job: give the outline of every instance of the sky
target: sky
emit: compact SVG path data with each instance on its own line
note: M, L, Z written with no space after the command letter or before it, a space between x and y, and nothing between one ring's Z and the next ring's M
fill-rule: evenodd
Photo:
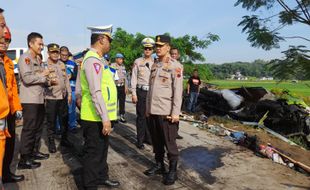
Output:
M234 7L235 0L112 0L83 0L0 0L0 7L5 9L5 14L7 24L10 28L12 33L12 40L11 47L27 47L26 41L27 35L31 32L38 32L43 35L45 44L52 43L56 43L68 46L70 50L74 53L88 47L90 42L90 31L86 29L89 26L96 26L113 24L114 30L119 26L128 32L134 34L139 32L152 37L167 32L176 37L182 36L187 34L191 35L195 35L202 39L208 32L219 35L220 41L214 43L206 49L202 50L198 50L205 56L206 62L220 64L220 63L240 61L253 61L257 59L268 60L283 57L282 51L286 50L290 44L310 46L309 42L296 39L281 43L281 48L268 51L252 47L246 39L247 35L241 32L242 28L237 26L241 20L242 16L252 14L240 7ZM292 27L288 27L283 30L283 35L288 36L299 35L310 38L309 27L300 25Z

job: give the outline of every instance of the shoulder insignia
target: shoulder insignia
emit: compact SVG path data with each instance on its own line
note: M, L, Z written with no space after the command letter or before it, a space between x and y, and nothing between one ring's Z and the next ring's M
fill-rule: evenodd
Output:
M29 57L27 57L25 58L25 62L28 66L29 65L31 61Z
M97 74L98 74L101 68L101 64L97 63L93 63L94 68Z
M175 69L176 76L179 78L182 76L182 68L179 67Z

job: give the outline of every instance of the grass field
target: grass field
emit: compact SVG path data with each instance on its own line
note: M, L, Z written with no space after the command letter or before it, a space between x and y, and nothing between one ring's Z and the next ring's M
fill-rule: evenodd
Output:
M219 88L237 88L242 86L247 87L263 87L269 90L276 88L279 89L287 89L294 94L301 96L305 98L309 98L310 96L310 81L299 81L296 83L294 83L290 81L285 82L277 83L277 81L248 81L228 80L210 80L212 81L208 81L208 83L215 84L219 86Z

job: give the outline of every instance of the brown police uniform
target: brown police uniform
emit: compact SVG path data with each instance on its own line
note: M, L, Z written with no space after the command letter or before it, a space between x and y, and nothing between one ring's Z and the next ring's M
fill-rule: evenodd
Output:
M126 74L126 69L124 65L125 64L119 65L117 63L113 63L112 62L111 67L115 69L119 78L120 79L116 80L115 81L117 88L118 98L119 112L120 116L123 116L125 113L125 103L126 97L125 88L127 87Z
M20 88L20 99L22 104L23 110L23 127L21 135L21 145L20 149L21 157L21 161L29 159L32 153L39 151L39 144L41 136L42 130L42 125L44 118L45 109L44 108L44 89L48 82L47 77L42 74L43 68L40 64L37 58L32 56L29 51L20 56L18 63L21 83Z
M159 62L154 63L151 70L150 89L148 99L148 106L147 110L150 115L151 133L155 155L155 159L158 163L163 161L165 151L164 146L166 146L168 153L168 160L178 160L178 151L176 143L177 127L178 123L171 123L167 118L167 116L176 115L180 115L181 110L183 85L182 66L179 62L171 58L165 63Z
M60 125L61 133L61 138L62 142L67 141L68 123L68 108L67 97L71 95L71 89L68 77L66 72L66 68L64 63L59 60L54 64L49 58L45 66L49 69L50 73L48 77L50 81L51 80L56 80L57 84L46 88L45 92L46 106L46 115L47 135L49 142L49 149L51 153L56 151L54 139L55 133L55 128L58 115Z
M137 116L136 120L137 134L137 146L140 147L143 145L143 142L151 143L151 139L147 123L147 118L145 114L146 112L146 102L147 94L149 90L149 86L151 70L154 60L152 59L148 61L144 58L142 57L135 60L134 65L132 71L131 82L132 94L133 96L137 96L138 101L136 105L136 112Z

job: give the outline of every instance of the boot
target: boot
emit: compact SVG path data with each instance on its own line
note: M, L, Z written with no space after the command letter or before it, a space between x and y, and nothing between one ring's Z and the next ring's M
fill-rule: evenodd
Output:
M56 147L55 142L53 138L49 138L48 141L48 149L50 153L56 153Z
M41 166L41 163L40 162L36 162L33 160L32 160L30 155L21 155L21 156L20 160L18 164L18 168L19 170L24 169L33 169L37 168Z
M14 183L19 182L24 180L24 175L18 175L13 173L9 171L8 174L7 173L4 177L3 175L3 183Z
M165 177L163 183L166 185L173 185L177 179L177 161L170 161L169 166L169 171L168 173Z
M156 164L151 168L145 171L144 174L148 176L153 176L157 174L165 174L166 172L165 166L164 162L156 162Z

